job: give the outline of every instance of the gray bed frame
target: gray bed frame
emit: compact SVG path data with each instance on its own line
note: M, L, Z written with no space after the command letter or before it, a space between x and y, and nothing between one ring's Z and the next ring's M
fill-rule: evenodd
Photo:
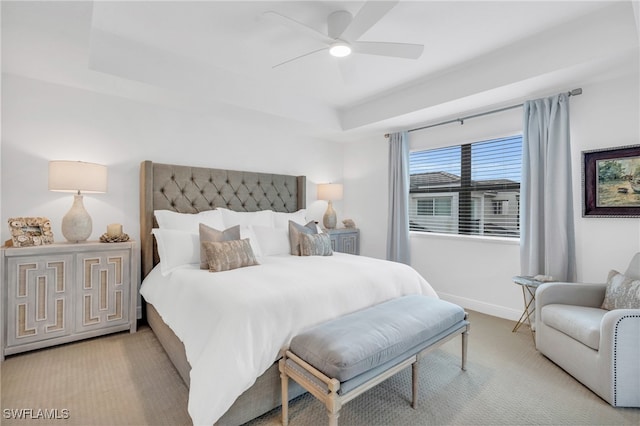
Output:
M293 212L306 207L306 176L297 176L261 173L155 163L144 160L140 166L140 221L141 267L143 280L159 261L156 244L150 230L157 225L153 211L164 209L184 213L196 213L221 207L237 211L273 210L279 212ZM255 384L241 395L227 412L218 420L217 425L240 425L281 405L281 383L276 359L274 364L256 380ZM187 360L183 343L164 322L152 304L145 303L145 318L187 386L190 382L190 366ZM305 392L300 386L289 386L289 400Z

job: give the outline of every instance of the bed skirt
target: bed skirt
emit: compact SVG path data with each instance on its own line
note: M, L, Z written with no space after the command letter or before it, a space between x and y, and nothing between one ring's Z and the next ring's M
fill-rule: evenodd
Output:
M234 426L243 424L281 405L281 382L277 359L272 366L262 375L258 377L253 386L244 392L218 421L216 425ZM152 304L146 303L146 319L170 359L187 386L190 384L190 373L191 367L187 360L184 345L173 332L164 322ZM289 387L289 400L302 394L306 391L293 381Z

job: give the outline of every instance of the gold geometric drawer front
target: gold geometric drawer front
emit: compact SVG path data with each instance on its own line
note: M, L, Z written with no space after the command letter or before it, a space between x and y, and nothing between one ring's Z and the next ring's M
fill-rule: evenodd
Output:
M123 255L110 255L84 258L81 265L82 271L82 297L79 301L79 307L82 313L80 326L84 329L103 325L107 323L128 322L128 316L126 311L128 292L128 285L124 285L126 280L125 276L126 270L124 253Z
M7 295L13 307L8 313L8 345L17 344L61 336L71 332L68 320L70 313L70 289L66 288L70 271L71 259L59 259L48 261L37 259L22 258L10 260L8 266L9 283Z

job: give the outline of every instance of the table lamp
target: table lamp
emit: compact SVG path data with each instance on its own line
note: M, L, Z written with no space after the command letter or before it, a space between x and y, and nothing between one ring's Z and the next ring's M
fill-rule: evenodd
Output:
M92 231L92 221L83 204L83 197L80 192L91 193L105 193L107 189L107 166L79 161L49 161L49 190L60 192L75 192L73 205L63 218L62 223L62 235L70 242L80 242L88 239Z
M337 221L336 213L332 205L332 201L342 200L343 194L343 184L332 184L319 184L317 188L317 193L318 199L328 201L327 209L323 217L323 224L326 229L335 229Z

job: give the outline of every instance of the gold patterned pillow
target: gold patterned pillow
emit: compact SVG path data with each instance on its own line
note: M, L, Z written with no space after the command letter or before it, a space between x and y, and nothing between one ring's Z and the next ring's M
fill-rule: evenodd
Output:
M318 234L300 234L300 250L301 256L328 256L332 255L331 241L329 235L326 233L322 233Z
M621 309L640 309L640 279L634 279L626 276L612 269L608 276L605 297L601 308L606 310Z
M204 242L202 244L205 249L210 272L217 272L230 270L248 266L259 265L251 247L249 239L243 239L241 240L236 240L220 242Z
M234 240L241 240L240 231L240 226L238 225L229 228L223 231L218 230L199 222L200 257L200 269L209 269L209 267L205 250L202 244L205 242L220 242Z

